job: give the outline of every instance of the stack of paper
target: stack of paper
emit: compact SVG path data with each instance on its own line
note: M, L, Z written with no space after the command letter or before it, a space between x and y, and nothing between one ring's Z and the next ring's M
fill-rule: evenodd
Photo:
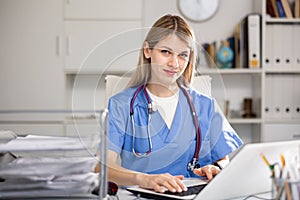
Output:
M6 143L0 143L0 198L33 197L57 197L91 195L98 184L99 175L94 172L95 167L99 160L93 155L83 157L77 156L69 156L68 152L75 151L87 150L86 141L81 138L54 137L29 135L25 137L18 137ZM42 156L43 152L49 154L56 151L60 151L64 152L64 156ZM14 154L22 153L20 152L26 152L28 156L15 156ZM38 156L35 155L36 152L40 152Z

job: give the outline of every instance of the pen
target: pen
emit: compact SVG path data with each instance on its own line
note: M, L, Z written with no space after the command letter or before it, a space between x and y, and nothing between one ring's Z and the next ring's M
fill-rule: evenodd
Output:
M282 167L286 166L285 165L285 159L283 154L280 155L281 159Z
M271 167L271 165L267 159L264 154L260 153L262 154L260 154L262 158L268 167Z
M283 154L280 155L282 166L280 170L280 179L282 176L285 165L285 159Z
M288 182L286 180L285 185L285 187L287 200L291 200L292 199L291 194L290 186Z
M274 165L271 165L263 153L260 154L262 158L266 164L270 169L272 172L272 177L274 177L275 176Z

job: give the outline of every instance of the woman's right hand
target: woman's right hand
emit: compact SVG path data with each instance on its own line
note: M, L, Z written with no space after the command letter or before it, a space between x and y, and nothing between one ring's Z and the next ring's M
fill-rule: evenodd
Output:
M187 189L185 185L184 185L181 180L185 177L181 175L177 176L173 176L167 173L163 174L150 174L138 173L136 179L137 177L137 182L139 186L143 188L152 189L157 192L163 193L167 191L174 192L178 192L187 191Z

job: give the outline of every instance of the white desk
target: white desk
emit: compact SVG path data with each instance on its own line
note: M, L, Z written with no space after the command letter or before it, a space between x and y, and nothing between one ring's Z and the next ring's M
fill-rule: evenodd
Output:
M124 189L119 189L117 194L119 198L119 200L146 200L146 198L138 197L136 196ZM255 194L256 197L248 197L247 200L255 200L259 199L257 197L264 198L269 199L271 199L271 193L269 192L265 193ZM246 198L247 196L244 197L234 198L229 199L232 200L242 200ZM108 199L111 200L117 200L117 198L112 197Z

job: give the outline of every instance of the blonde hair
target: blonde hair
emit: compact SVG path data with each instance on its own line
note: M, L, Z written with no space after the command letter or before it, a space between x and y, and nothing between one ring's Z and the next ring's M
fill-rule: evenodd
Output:
M144 42L148 42L150 50L160 41L172 34L174 34L184 42L188 45L191 50L188 64L185 70L182 75L178 78L177 83L188 87L192 81L193 76L195 68L195 62L196 58L195 57L196 53L195 42L194 34L192 29L184 19L179 16L173 15L168 14L160 18L154 23L152 27L149 31L146 37ZM138 64L136 69L132 76L130 81L128 85L130 87L135 87L144 84L148 83L151 77L151 73L150 60L145 57L143 49L143 45L140 52Z

